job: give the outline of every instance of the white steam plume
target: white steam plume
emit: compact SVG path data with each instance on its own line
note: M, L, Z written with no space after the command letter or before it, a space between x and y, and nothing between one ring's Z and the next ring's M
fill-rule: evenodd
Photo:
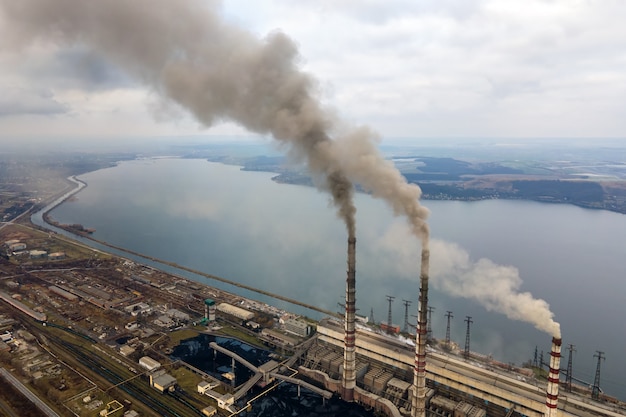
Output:
M434 287L450 295L476 301L490 311L494 311L505 315L510 319L523 321L531 324L536 328L553 336L560 337L560 326L554 319L548 303L544 300L535 298L528 292L519 291L523 282L516 267L499 265L487 259L472 260L467 251L455 244L436 239L431 239L431 282ZM390 257L391 269L395 268L397 273L410 278L415 274L413 257L416 249L411 239L402 226L394 223L380 241L380 250L385 252L385 257Z
M294 42L282 33L273 33L261 40L249 33L222 20L215 2L187 0L53 0L0 0L1 25L0 32L5 44L18 50L35 41L85 46L106 58L168 99L179 104L207 126L222 120L234 120L251 131L272 136L287 147L291 157L306 163L319 187L330 192L341 216L345 221L350 237L354 237L353 181L389 204L397 215L406 215L414 235L421 239L423 250L428 251L427 210L418 203L422 192L415 184L409 184L391 162L384 159L375 146L376 135L367 128L352 129L336 140L338 122L332 113L321 107L315 93L316 85L312 78L297 68L298 52ZM467 260L457 259L458 264L442 280L442 288L457 294L461 292L514 319L524 319L523 314L538 315L548 323L553 323L546 303L525 293L517 294L520 279L502 278L511 276L505 268L492 275L486 263L471 265ZM489 295L495 288L509 297L503 299ZM452 285L444 285L447 279L458 280ZM487 285L479 285L487 278L493 280Z

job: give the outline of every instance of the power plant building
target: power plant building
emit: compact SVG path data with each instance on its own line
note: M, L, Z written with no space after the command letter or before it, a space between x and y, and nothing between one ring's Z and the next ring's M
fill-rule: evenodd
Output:
M303 321L291 318L286 320L284 326L286 331L294 334L298 336L304 337L308 336L311 332L311 326L307 323Z
M254 313L249 311L245 309L240 308L227 303L220 303L217 307L218 311L222 312L241 320L245 322L254 318Z

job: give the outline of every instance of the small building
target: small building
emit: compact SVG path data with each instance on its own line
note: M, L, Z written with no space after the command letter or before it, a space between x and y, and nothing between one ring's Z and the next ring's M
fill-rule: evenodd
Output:
M394 325L396 324L389 325L385 322L381 322L380 325L381 330L382 330L388 333L398 334L400 333L400 329L399 325Z
M18 336L23 339L27 342L29 343L33 343L37 340L35 336L31 333L26 330L21 329L17 331Z
M121 346L119 350L121 355L125 357L127 357L132 354L136 351L136 349L130 346L125 344L126 345Z
M47 251L39 250L31 250L29 253L30 258L33 259L39 259L47 257Z
M151 306L146 303L142 302L134 304L133 304L126 307L124 309L128 314L129 312L132 316L136 316L140 314L147 314L151 312L152 312L152 310Z
M161 315L156 319L152 322L156 325L160 327L171 327L175 325L174 321L169 317L166 315Z
M211 389L211 384L208 382L203 380L198 383L197 386L198 393L203 394L205 394L206 391Z
M27 248L26 244L19 242L15 243L13 243L9 245L8 246L9 250L13 252L24 250Z
M150 386L156 389L162 393L174 387L177 382L176 378L168 374L163 370L154 373L150 375Z
M217 398L218 405L221 409L225 409L229 411L231 411L231 406L233 406L235 398L232 394L225 394Z
M48 258L51 260L60 260L65 259L66 255L64 252L53 252L48 255Z
M145 369L149 371L152 371L160 368L161 366L160 362L157 361L147 356L145 356L139 359L139 365Z
M217 413L217 409L215 407L211 406L208 406L203 409L202 410L202 414L208 417L212 417L213 416Z
M181 321L188 321L190 320L190 316L188 314L181 311L177 309L169 309L166 311L166 315L174 319Z
M198 383L197 387L198 393L207 395L207 393L215 388L220 385L220 382L212 382L205 381L203 380Z

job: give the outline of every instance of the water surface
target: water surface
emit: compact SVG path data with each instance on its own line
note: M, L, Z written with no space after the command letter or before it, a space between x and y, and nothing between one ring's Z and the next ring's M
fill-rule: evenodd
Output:
M204 160L164 159L131 161L79 177L90 185L79 193L76 201L66 202L51 212L54 219L97 229L93 237L129 249L334 310L345 294L346 233L326 195L310 187L273 183L271 173L243 172L239 167L210 163ZM433 240L454 243L474 261L485 257L499 264L516 267L523 282L520 289L547 301L563 329L563 369L567 363L567 344L575 344L574 376L593 383L596 364L593 354L598 350L605 352L601 385L607 393L626 399L626 386L622 377L626 372L626 360L622 357L626 342L626 304L625 263L626 216L615 213L534 202L489 200L480 202L426 201ZM393 296L392 321L403 327L405 313L403 300L411 301L408 320L414 323L417 306L419 269L419 247L416 240L407 234L404 220L395 218L384 203L362 194L357 196L357 306L359 314L370 316L373 309L375 321L387 321L388 311L387 295ZM536 345L547 360L551 337L526 324L487 310L475 301L450 297L438 289L437 264L433 264L429 305L435 307L432 324L435 337L444 338L446 329L445 311L453 311L451 338L464 347L467 315L472 317L471 350L493 355L499 361L521 363L532 358ZM272 304L320 317L275 300Z

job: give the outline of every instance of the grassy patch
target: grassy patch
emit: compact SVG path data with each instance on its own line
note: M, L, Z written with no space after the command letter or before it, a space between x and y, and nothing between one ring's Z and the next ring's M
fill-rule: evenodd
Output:
M251 345L265 349L268 348L260 342L255 336L251 335L246 332L236 328L230 326L226 326L222 328L216 333L226 336L238 339Z
M180 341L198 336L199 332L197 330L189 329L181 329L168 334L168 340L167 345L172 348L180 344Z

